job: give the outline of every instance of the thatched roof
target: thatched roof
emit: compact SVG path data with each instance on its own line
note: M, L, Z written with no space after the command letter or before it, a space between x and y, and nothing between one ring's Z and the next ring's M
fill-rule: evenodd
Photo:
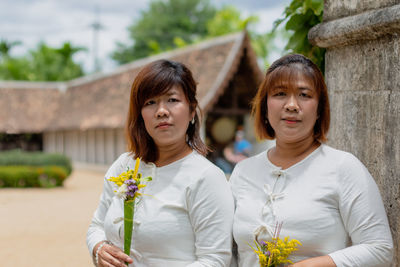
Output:
M66 82L59 83L43 82L39 83L29 82L0 82L0 132L14 133L33 132L40 132L65 129L119 128L124 126L128 107L130 87L136 75L141 68L148 63L158 59L165 58L181 62L187 65L192 71L195 79L198 83L198 89L197 96L201 107L205 113L212 107L226 88L229 82L237 71L243 56L247 57L247 61L251 67L256 80L260 80L262 75L261 71L257 65L255 56L246 33L242 32L213 39L194 45L138 60L120 67L111 73L90 75Z
M34 133L41 132L46 128L57 112L62 95L59 90L57 90L59 84L51 83L32 83L2 82L0 90L0 132L13 133Z

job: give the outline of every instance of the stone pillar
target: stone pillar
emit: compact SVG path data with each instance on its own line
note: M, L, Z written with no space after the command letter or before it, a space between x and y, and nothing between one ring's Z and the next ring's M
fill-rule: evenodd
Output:
M324 22L311 29L309 33L309 40L315 45L327 48L326 58L325 75L331 103L331 126L329 136L329 144L337 148L348 151L356 155L367 167L375 179L380 189L388 216L395 246L395 252L393 266L400 266L400 253L399 249L400 237L400 90L400 0L325 0L324 11Z

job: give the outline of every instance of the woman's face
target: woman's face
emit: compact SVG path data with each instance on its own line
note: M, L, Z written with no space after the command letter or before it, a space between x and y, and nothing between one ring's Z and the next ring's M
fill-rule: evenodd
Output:
M195 110L191 112L188 101L181 87L177 86L173 86L164 94L148 99L144 104L141 111L141 114L143 118L146 130L159 148L165 146L177 145L186 143L186 132L190 122L194 115Z
M311 82L304 75L300 74L294 82L284 82L278 86L276 86L269 91L267 101L268 112L267 117L272 128L274 129L277 142L296 143L310 138L314 139L314 126L318 117L317 111L319 98L316 90Z

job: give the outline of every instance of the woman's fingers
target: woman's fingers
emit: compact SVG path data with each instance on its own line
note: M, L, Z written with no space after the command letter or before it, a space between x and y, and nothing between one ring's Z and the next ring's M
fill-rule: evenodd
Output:
M124 265L124 262L122 262L107 251L102 249L102 252L99 253L99 266L104 267L126 267L126 265Z
M112 245L108 245L108 244L103 246L101 250L99 252L99 266L103 267L126 267L125 262L132 263L133 261L130 257L123 253L118 247Z
M129 256L125 254L122 250L115 246L110 246L113 248L110 250L110 254L114 256L116 258L124 262L132 263L133 261Z

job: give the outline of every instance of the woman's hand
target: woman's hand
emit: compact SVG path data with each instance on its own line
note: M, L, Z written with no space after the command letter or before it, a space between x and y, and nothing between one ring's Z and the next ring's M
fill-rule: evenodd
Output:
M98 255L97 254L98 259L97 264L98 267L126 267L126 266L125 262L130 263L134 262L133 261L129 256L124 253L121 249L113 245L106 243L100 249L97 253ZM94 253L95 254L98 248L104 241L103 242L99 242L93 249Z

